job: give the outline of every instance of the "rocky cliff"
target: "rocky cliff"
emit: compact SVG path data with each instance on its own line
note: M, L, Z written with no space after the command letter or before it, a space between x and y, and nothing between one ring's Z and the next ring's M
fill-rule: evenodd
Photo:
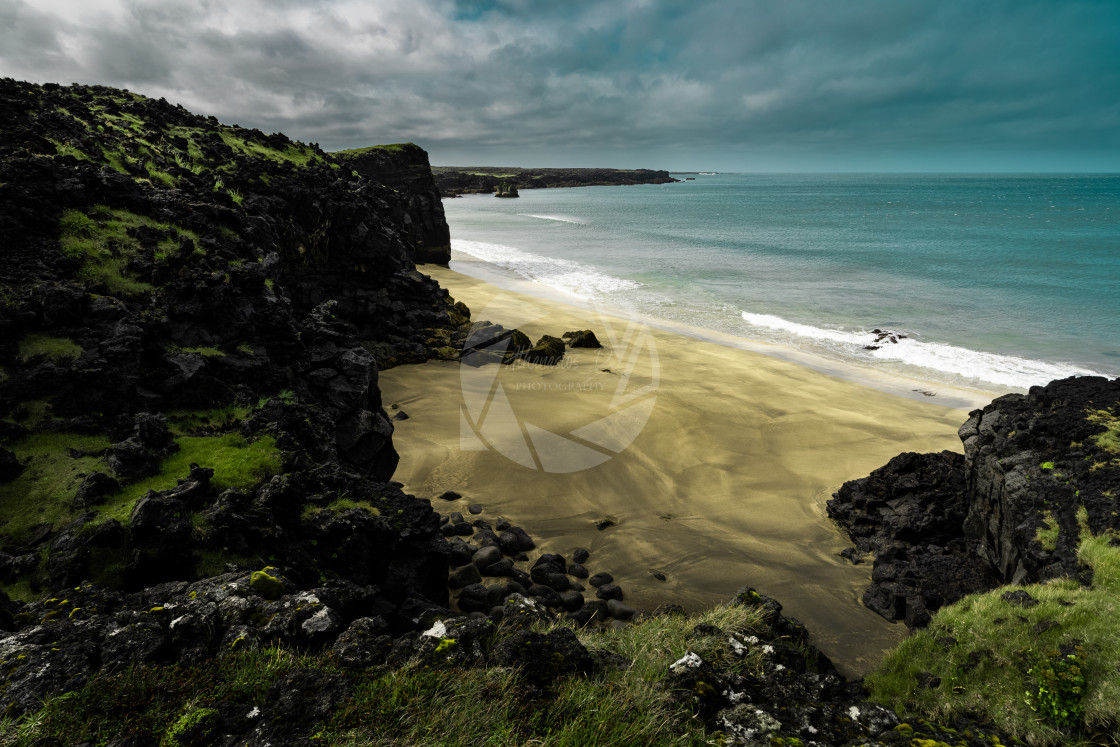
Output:
M846 529L860 551L875 553L872 582L863 602L890 620L904 620L911 628L926 625L931 612L970 593L987 590L1004 583L1026 583L1082 574L1076 551L1083 537L1120 531L1116 500L1120 492L1120 380L1085 377L1055 381L1024 394L1008 394L973 412L959 432L965 454L902 454L867 477L845 483L828 504L829 514Z
M417 264L432 263L446 266L450 259L450 234L442 206L440 190L432 174L427 153L413 143L403 143L336 152L332 154L341 163L361 176L397 190L405 207L404 222L406 237L412 258Z
M420 149L393 150L345 165L313 146L215 121L166 103L104 86L39 86L6 79L0 82L0 572L0 627L15 633L63 619L72 626L49 635L82 642L90 663L72 669L88 676L102 666L179 659L173 638L160 637L153 650L136 641L112 654L105 627L82 624L124 594L231 573L275 584L265 597L308 612L289 626L297 638L341 627L356 617L379 615L387 632L409 630L430 610L447 605L447 550L433 509L389 482L398 459L377 383L379 364L451 356L469 328L469 311L414 268L417 242L448 233L426 190L413 194L407 175L421 170L426 157ZM187 636L200 653L258 637L265 619L240 602L230 618L220 603L190 619L207 634ZM52 648L25 651L20 660L38 689L0 688L0 710L74 686L39 674L51 667ZM52 595L70 600L49 613L29 603ZM146 620L114 622L139 635ZM260 640L289 635L277 629Z

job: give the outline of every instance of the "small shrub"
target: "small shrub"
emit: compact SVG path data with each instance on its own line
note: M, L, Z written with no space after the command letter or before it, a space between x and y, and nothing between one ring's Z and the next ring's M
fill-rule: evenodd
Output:
M1082 723L1085 709L1082 700L1084 695L1085 679L1082 669L1085 653L1081 646L1075 646L1073 653L1064 654L1057 650L1048 651L1040 663L1027 672L1037 679L1035 698L1037 710L1060 729L1070 729Z

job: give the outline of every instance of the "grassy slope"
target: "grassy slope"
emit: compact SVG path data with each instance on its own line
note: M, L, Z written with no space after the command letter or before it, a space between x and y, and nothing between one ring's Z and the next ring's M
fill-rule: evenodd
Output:
M1064 579L1022 587L1006 587L966 598L937 612L928 628L912 635L890 654L879 669L865 679L874 699L897 710L939 720L970 713L1034 744L1069 744L1120 725L1120 566L1120 547L1111 546L1109 536L1087 537L1080 546L1081 559L1094 570L1093 587L1084 589L1076 580ZM1025 590L1039 603L1026 608L1003 599L1004 593ZM918 675L924 672L941 679L938 687L920 687Z
M38 740L55 736L69 743L89 739L104 741L131 734L167 735L209 717L206 710L224 701L265 708L271 685L298 667L346 677L354 695L319 723L303 725L312 731L311 743L329 745L609 745L694 745L710 743L701 723L679 707L672 705L657 684L669 665L690 649L712 660L732 656L723 637L688 635L700 622L749 635L764 630L759 607L721 607L698 616L664 615L624 628L578 634L588 648L606 649L632 660L631 667L606 670L592 677L564 677L556 682L554 698L526 698L517 673L506 667L442 670L438 661L413 661L399 668L351 672L341 669L333 655L308 655L275 648L236 653L199 667L139 667L123 673L96 677L82 690L50 700L39 713L19 721L0 721L0 742L32 745ZM759 665L761 659L748 653L740 662L745 672Z

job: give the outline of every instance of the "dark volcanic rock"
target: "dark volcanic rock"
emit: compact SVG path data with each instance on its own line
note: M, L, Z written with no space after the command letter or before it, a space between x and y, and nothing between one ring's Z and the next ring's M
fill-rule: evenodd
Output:
M846 483L828 503L828 513L844 527L860 551L876 553L872 581L863 603L889 619L902 619L911 627L926 625L930 613L966 594L987 590L1004 583L1031 583L1059 576L1078 576L1081 572L1076 552L1083 531L1099 533L1120 528L1110 497L1120 490L1120 462L1109 434L1115 431L1120 400L1120 380L1084 377L1055 381L1044 387L1033 387L1027 395L1008 394L973 412L959 431L965 454L902 454L867 477ZM1056 530L1054 539L1042 542L1042 529Z
M924 626L933 612L967 594L992 588L996 578L976 558L977 543L963 537L963 524L968 512L963 456L946 451L936 454L903 453L867 477L845 483L828 503L828 514L844 527L860 551L876 554L871 585L862 597L865 605L890 620L904 620L909 627Z
M405 224L406 239L413 259L417 264L432 263L446 266L450 259L450 234L444 215L440 192L430 168L427 152L412 143L405 143L346 151L334 154L345 166L356 171L362 176L398 190L403 194L404 210L408 220Z
M432 507L388 484L397 460L378 384L378 370L402 362L455 357L469 326L469 311L414 268L418 240L431 258L447 247L447 227L422 149L398 149L347 168L314 146L218 122L163 102L101 86L39 86L3 78L0 83L0 312L0 490L27 490L10 452L21 439L94 437L104 444L89 453L60 447L58 471L70 472L69 457L94 462L51 498L70 512L53 523L16 527L5 513L0 526L0 569L6 581L45 592L97 583L142 594L161 584L188 583L230 567L243 571L280 566L288 593L330 583L339 587L338 605L317 594L325 613L302 620L270 610L281 630L264 630L244 619L216 623L212 610L192 609L180 629L210 629L244 646L278 638L318 645L356 616L379 617L398 635L447 610L447 554ZM189 654L157 616L145 620L145 635L103 647L93 626L69 632L76 663L92 645L106 662L125 661L124 645L132 640L142 661L173 661L212 654L222 641L193 635ZM127 527L89 511L154 474L166 485L116 509L131 517ZM188 444L214 460L170 475L168 456ZM251 475L232 476L253 451L270 455ZM18 633L34 621L12 616ZM98 670L85 662L75 672Z
M592 330L567 331L562 335L562 339L566 340L569 346L573 348L588 348L597 349L603 347Z
M563 340L549 335L543 335L533 347L523 353L521 357L528 362L546 365L556 365L562 360L565 353L565 346Z
M1080 568L1076 555L1081 529L1077 515L1083 506L1087 528L1095 534L1120 527L1112 498L1120 487L1120 461L1102 438L1120 410L1120 379L1081 377L1051 382L1047 387L1032 387L1028 395L1004 395L971 415L959 432L965 448L969 509L965 522L965 535L978 541L978 554L1005 583L1033 582L1062 575L1078 575ZM1060 529L1053 548L1045 547L1035 538L1049 517Z

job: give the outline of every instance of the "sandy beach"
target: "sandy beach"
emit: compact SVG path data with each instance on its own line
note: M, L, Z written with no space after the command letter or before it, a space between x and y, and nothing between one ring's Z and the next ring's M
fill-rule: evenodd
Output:
M786 613L807 624L814 641L848 675L861 675L907 632L862 607L859 600L870 574L870 562L855 567L837 555L850 543L825 515L825 503L844 481L864 476L902 451L961 450L956 432L970 408L986 403L992 395L937 389L934 397L920 394L921 382L877 380L875 375L795 362L796 354L709 335L703 339L547 298L525 295L449 269L429 265L419 267L471 308L473 317L520 328L532 338L592 328L605 346L602 350L569 350L561 365L465 366L447 361L401 366L382 373L380 383L386 408L396 405L410 417L397 422L394 441L402 459L395 476L412 494L435 501L437 511L465 510L468 503L482 503L486 520L502 516L528 530L542 551L569 554L577 547L588 548L590 572L609 571L625 591L627 604L647 611L666 603L697 609L724 602L741 586L750 585L782 602ZM463 494L464 500L449 503L435 499L449 489ZM616 524L600 531L595 523L607 517Z

